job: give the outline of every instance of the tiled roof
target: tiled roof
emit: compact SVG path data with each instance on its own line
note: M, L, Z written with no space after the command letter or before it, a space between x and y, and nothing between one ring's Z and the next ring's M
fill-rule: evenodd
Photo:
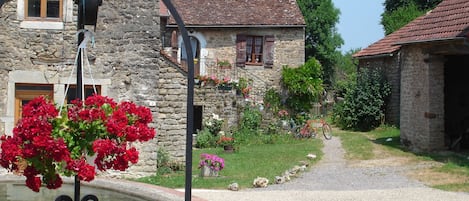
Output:
M451 39L459 37L464 37L469 24L469 0L445 0L436 7L436 8L426 15L425 18L414 26L397 42L400 43L410 43L428 41L447 39Z
M437 6L434 10L416 19L400 29L353 55L356 57L361 57L381 55L389 54L400 49L400 45L405 44L450 39L461 37L466 37L467 31L469 27L469 0L445 0Z
M395 44L399 39L403 37L403 35L407 33L413 27L425 17L426 16L421 16L416 19L398 30L390 34L376 42L372 44L366 48L361 50L353 55L355 57L363 57L372 56L383 55L387 55L391 54L400 49L401 46Z
M189 0L173 0L172 2L181 16L186 26L206 26L211 27L234 26L304 26L305 22L302 14L295 0ZM173 18L169 23L172 24L176 24Z

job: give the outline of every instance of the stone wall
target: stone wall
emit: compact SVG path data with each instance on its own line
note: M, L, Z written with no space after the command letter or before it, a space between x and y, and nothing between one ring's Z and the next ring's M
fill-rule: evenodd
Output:
M278 28L257 28L251 27L249 28L190 28L189 35L197 38L201 44L200 64L205 70L202 74L222 76L228 75L235 79L242 77L253 80L254 90L253 94L258 94L254 98L261 99L266 89L271 87L280 88L281 70L283 66L297 67L303 64L305 60L304 39L305 37L304 28L300 27ZM236 38L238 34L263 36L272 34L275 38L274 47L274 64L273 68L266 68L263 66L251 66L247 65L243 68L235 67L236 59ZM220 71L212 68L219 60L228 60L233 66L231 71ZM167 29L166 37L169 38L174 29ZM179 47L183 39L179 36ZM167 55L172 55L169 51ZM182 51L179 49L179 53Z
M159 67L169 66L168 62L161 57L159 53L160 46L159 29L158 1L133 1L117 0L103 2L103 5L99 8L98 21L95 34L96 47L87 49L92 67L91 71L96 83L102 86L102 94L114 98L118 101L129 100L141 105L149 106L154 115L155 120L152 126L162 128L162 123L166 123L165 119L159 119L157 113L159 109L156 103L159 98L159 86L156 82L161 79ZM68 77L73 66L76 49L76 21L66 21L62 29L40 29L20 28L21 21L17 18L16 8L17 2L13 0L2 6L0 14L0 66L0 126L5 133L11 134L11 127L14 115L13 108L15 83L25 82L50 84L54 85L54 98L58 103L63 97L63 86L68 83ZM154 173L156 169L156 140L139 147L141 161L128 172L139 172ZM93 84L89 74L86 65L84 71L85 75L84 84ZM157 130L158 136L167 135L166 130L162 131ZM76 5L73 5L74 10L76 14ZM76 83L73 78L71 84Z
M430 55L424 51L429 47L421 46L407 46L402 48L401 87L401 116L400 123L402 143L415 151L423 151L440 150L444 148L444 66L443 58L438 56Z
M359 60L359 67L362 67L374 69L378 69L385 74L387 80L391 87L391 93L389 97L386 102L386 106L385 119L386 123L388 123L392 125L399 126L400 118L400 86L401 82L400 63L400 55L401 54L397 53L391 56L380 57L367 59L363 59Z

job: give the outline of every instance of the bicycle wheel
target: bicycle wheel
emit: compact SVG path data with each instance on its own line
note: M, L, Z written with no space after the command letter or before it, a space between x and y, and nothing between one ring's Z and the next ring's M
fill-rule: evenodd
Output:
M326 123L324 123L322 127L323 137L324 135L325 139L330 140L332 137L332 128Z

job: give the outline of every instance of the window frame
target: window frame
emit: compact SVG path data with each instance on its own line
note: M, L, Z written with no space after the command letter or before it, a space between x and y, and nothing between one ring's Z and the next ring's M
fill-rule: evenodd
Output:
M40 17L30 17L28 14L28 8L29 8L28 4L30 0L24 0L24 16L26 20L33 21L62 21L63 13L63 6L64 0L58 0L59 4L58 8L59 10L59 16L57 17L47 17L47 1L49 0L40 0L41 3L40 4L41 7L40 12Z
M21 117L22 113L22 101L27 100L31 100L37 97L42 95L46 97L48 100L53 101L54 95L54 88L53 84L44 84L22 83L16 83L15 86L15 106L14 123L16 124ZM24 89L17 89L18 86L28 86L32 87L45 86L50 86L51 88L50 90L46 90Z
M236 66L243 68L247 66L262 66L265 68L274 68L275 46L275 35L267 35L259 36L261 35L243 34L236 34ZM262 57L261 61L257 63L249 62L247 60L247 36L257 36L263 38L262 43ZM252 54L252 49L251 52Z
M264 36L248 35L246 35L246 61L245 61L247 65L258 65L260 66L264 64L264 55L263 57L264 51ZM260 52L261 53L256 53L256 49L259 48ZM257 42L260 41L260 47L256 47L258 46ZM248 43L249 40L251 40L251 44ZM251 52L248 51L249 47L251 50ZM259 61L257 61L257 57L259 57ZM250 59L251 61L248 60Z
M86 95L86 90L93 90L94 93L94 91L93 87L96 87L97 94L99 95L103 94L102 93L101 85L84 85L85 95L84 99L85 99L89 96ZM71 84L69 85L68 86L69 86L69 90L73 88L74 88L76 92L76 84ZM65 94L65 99L65 103L68 104L68 94ZM65 90L67 87L67 84L66 86L65 84ZM65 91L63 92L65 93Z

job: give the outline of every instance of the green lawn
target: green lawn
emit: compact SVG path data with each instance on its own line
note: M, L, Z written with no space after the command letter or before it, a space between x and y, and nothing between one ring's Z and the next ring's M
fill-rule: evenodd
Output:
M235 153L224 153L223 148L201 149L193 151L193 164L192 169L193 175L192 184L193 188L205 188L214 189L227 188L228 185L236 181L242 189L251 187L254 179L259 176L268 178L271 183L277 176L296 165L301 161L308 161L307 154L311 153L315 154L319 157L313 161L309 161L312 164L320 160L322 154L321 150L323 145L320 140L316 139L302 140L291 139L283 140L276 144L265 144L241 146ZM202 178L199 176L200 172L198 165L201 153L205 153L216 154L225 159L225 169L219 172L219 177L213 178ZM139 181L172 188L180 188L184 187L185 176L184 171L179 171L171 174L151 176L139 179Z

